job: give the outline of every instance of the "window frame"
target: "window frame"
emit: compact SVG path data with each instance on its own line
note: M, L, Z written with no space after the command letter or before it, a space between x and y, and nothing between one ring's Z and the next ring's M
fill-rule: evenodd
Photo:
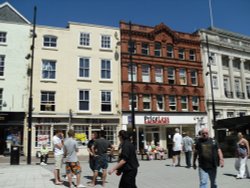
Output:
M156 101L157 109L157 111L164 111L165 109L164 103L165 105L164 100L164 95L156 95L156 99L157 103ZM158 99L162 98L161 99L161 100ZM162 106L162 108L159 107Z
M133 97L134 95L134 101L133 99L134 105L134 110L138 110L138 95L134 94ZM132 96L133 95L129 94L129 110L132 110Z
M101 49L111 49L112 48L111 43L112 45L112 40L111 35L106 34L102 34L101 37Z
M141 65L142 75L142 82L150 82L151 79L150 78L151 68L149 64L143 64Z
M148 43L144 43L144 41L141 45L141 54L144 55L149 55L149 44Z
M173 45L168 44L167 47L167 57L170 58L174 58L174 49ZM170 48L169 49L169 47L170 47Z
M168 82L170 85L174 85L176 82L176 77L175 79L176 71L174 67L169 67L167 68L168 76ZM170 74L171 73L173 74ZM170 82L171 81L173 82Z
M188 111L188 97L186 96L181 96L181 107L182 111Z
M179 77L180 85L187 85L187 72L186 68L180 68L179 71Z
M5 55L1 55L0 53L0 77L4 77L5 65Z
M100 73L101 79L102 80L111 80L112 78L112 63L110 59L101 59Z
M79 45L85 47L90 47L90 41L91 43L90 38L90 33L86 32L80 32L80 38Z
M56 92L54 91L41 91L40 94L40 111L43 112L55 112L56 110ZM46 96L47 100L43 100L43 95L48 95ZM48 109L51 108L51 110Z
M56 80L56 64L57 64L56 60L42 59L42 75L41 75L43 80ZM50 65L45 65L50 67L46 67L46 69L45 70L45 66L44 63L48 63ZM47 73L48 74L47 76L43 74ZM54 68L53 66L54 63ZM50 70L47 70L48 69Z
M152 105L151 102L151 95L149 94L143 94L143 110L148 111L150 111L152 107L150 106ZM145 107L148 106L148 108Z
M90 58L88 57L79 57L78 66L79 67L78 72L78 77L82 79L90 79ZM85 66L87 62L88 66ZM85 61L88 60L88 62ZM80 65L82 64L83 66ZM89 76L86 76L87 75Z
M155 81L158 83L163 83L163 67L161 66L155 66Z
M197 112L200 111L199 104L199 97L197 96L192 96L192 105L193 111Z
M112 92L109 90L102 90L101 93L101 112L104 113L108 113L112 112ZM104 107L106 106L108 107L105 107L109 109L105 110L104 111ZM103 97L105 97L104 101L103 98ZM102 95L104 94L105 96ZM106 95L108 94L109 96Z
M132 65L133 74L132 72L133 81L137 81L137 66L134 62ZM131 64L129 64L128 67L128 81L131 81Z
M193 86L197 86L198 84L198 71L195 69L191 69L190 73L191 79L191 85ZM192 74L195 73L195 75Z
M185 60L185 49L184 48L180 48L179 50L178 48L178 58L181 60Z
M154 47L154 53L155 57L161 57L162 56L161 49L162 51L162 46L160 42L155 42Z
M7 42L7 32L0 31L0 44L6 44Z
M168 97L169 101L169 110L172 111L177 111L177 101L176 96L172 95L171 95ZM173 99L175 100L172 100Z
M82 112L89 112L91 111L90 106L91 94L89 89L79 89L78 96L78 110ZM86 106L87 104L87 109L81 109L81 105L82 107L81 103L87 103ZM81 100L81 92L84 92L82 93L83 97ZM86 91L88 93L87 96L88 94L87 98L85 92L86 94Z
M57 48L57 41L58 37L53 35L44 35L43 38L43 47L48 48ZM49 41L46 41L46 37L48 40ZM52 40L55 39L55 41Z

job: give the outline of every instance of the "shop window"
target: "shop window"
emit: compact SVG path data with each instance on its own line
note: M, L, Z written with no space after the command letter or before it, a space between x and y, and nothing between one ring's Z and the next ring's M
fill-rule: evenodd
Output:
M88 127L90 126L84 125L74 125L75 137L76 140L81 142L84 145L86 145L88 140L89 140L89 132Z
M49 148L51 145L51 126L49 125L37 125L39 126L35 126L35 147L41 147L42 145L42 144L46 143Z
M103 126L104 128L104 130L106 134L106 139L108 140L113 144L117 144L117 133L116 129L117 125L107 125Z

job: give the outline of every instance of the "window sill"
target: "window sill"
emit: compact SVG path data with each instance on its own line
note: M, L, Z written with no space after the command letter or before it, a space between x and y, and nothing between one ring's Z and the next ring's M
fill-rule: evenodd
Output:
M55 115L57 113L54 111L40 111L39 114L43 114L44 116L44 114Z
M110 48L108 49L102 48L98 49L101 51L108 52L112 52L114 51Z
M80 45L76 47L79 49L93 50L92 49L92 47L88 46L80 46Z
M8 46L7 43L0 43L0 46Z
M77 81L82 82L92 82L92 80L91 79L77 78Z
M90 115L93 114L89 111L77 111L76 114L79 115Z
M58 51L58 48L54 47L42 47L43 50L49 50L54 51Z
M114 115L114 113L112 112L100 112L100 115Z
M40 82L49 83L57 83L57 81L55 80L47 80L44 79L40 80Z
M99 80L100 83L113 83L113 81L111 80Z
M5 80L5 77L0 77L0 80Z

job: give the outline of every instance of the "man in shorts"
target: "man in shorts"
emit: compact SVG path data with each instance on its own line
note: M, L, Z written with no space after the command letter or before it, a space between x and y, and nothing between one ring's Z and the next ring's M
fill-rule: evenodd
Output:
M55 177L55 184L57 185L61 185L63 183L60 178L60 170L62 166L63 154L64 153L63 148L63 134L61 130L56 130L56 133L53 138L54 151L55 163L54 175Z
M64 154L66 158L66 165L65 169L68 179L69 184L69 188L71 188L72 184L72 174L76 175L76 187L79 188L87 187L81 184L80 185L81 171L81 167L77 157L78 147L76 140L73 139L74 135L75 135L74 130L70 129L68 132L68 138L65 140L64 145Z

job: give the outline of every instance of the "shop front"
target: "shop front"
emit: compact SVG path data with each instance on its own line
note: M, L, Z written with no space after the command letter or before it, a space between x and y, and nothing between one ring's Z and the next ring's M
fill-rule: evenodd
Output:
M144 148L148 144L156 146L158 144L169 151L169 157L171 154L173 143L172 139L175 132L175 128L179 128L181 135L184 131L193 138L197 135L199 130L203 127L207 125L207 116L201 116L202 122L197 121L197 116L193 114L164 115L160 114L149 115L140 113L135 115L135 123L137 139L137 149L139 150ZM130 114L124 114L122 119L122 123L123 129L127 129L128 131L132 131L131 120L130 122L131 116Z

